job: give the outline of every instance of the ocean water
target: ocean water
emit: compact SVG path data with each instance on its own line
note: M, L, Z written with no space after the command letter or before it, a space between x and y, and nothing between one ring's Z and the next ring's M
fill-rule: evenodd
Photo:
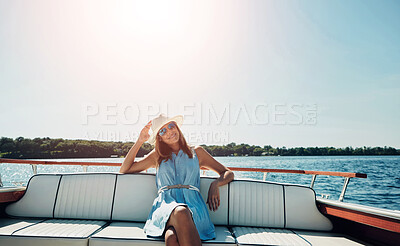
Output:
M294 169L324 171L355 172L368 174L368 178L352 178L349 184L345 195L344 202L354 203L395 210L400 210L400 156L313 156L301 157L297 156L293 157L285 156L263 156L259 157L214 157L221 163L228 167L242 167L280 169ZM29 179L33 174L32 167L28 164L14 164L2 163L0 166L0 173L4 186L26 185ZM338 199L342 189L344 181L342 177L317 176L314 186L317 196L327 196L331 199L336 200ZM312 175L268 173L267 181L297 184L309 186L311 182ZM38 165L38 173L68 173L83 172L83 168L79 166L49 165ZM83 159L51 159L57 161L86 161L122 163L123 158L87 158ZM263 179L263 173L241 172L235 172L235 177L244 178ZM118 172L119 167L88 167L87 172ZM206 171L203 175L210 176L218 176L214 171ZM149 169L148 172L155 172L155 169Z

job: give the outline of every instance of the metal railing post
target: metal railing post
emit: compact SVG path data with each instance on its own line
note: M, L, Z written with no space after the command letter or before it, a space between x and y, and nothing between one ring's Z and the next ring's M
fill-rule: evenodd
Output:
M37 173L37 164L31 164L32 170L33 170L33 174L36 175Z
M344 183L342 191L340 195L339 200L341 202L343 201L346 190L349 183L350 179L349 177L346 177L344 181Z
M313 174L315 175L312 175L312 180L311 181L310 188L313 188L316 178L317 175Z
M263 181L267 181L266 180L268 173L269 172L264 172L263 179Z

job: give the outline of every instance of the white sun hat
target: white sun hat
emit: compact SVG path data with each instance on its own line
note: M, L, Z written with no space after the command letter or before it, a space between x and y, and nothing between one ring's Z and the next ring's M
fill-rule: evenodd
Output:
M156 137L161 127L168 123L173 121L176 122L179 127L182 125L183 121L183 117L182 115L178 115L170 118L168 117L164 114L160 114L160 115L152 120L151 130L152 130L150 137L147 142L153 145L154 145L156 141Z

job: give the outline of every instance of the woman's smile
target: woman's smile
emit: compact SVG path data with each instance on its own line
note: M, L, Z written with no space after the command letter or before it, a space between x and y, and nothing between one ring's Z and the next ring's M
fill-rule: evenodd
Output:
M177 134L176 133L172 133L168 139L170 140L177 137Z

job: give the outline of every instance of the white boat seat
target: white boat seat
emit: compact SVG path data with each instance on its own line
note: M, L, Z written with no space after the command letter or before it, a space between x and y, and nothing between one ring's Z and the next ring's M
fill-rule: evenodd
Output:
M111 216L116 175L110 174L95 174L81 175L62 175L59 186L54 209L54 218L88 219L103 220L110 220Z
M306 240L292 231L287 229L258 228L256 227L233 227L233 232L236 238L238 245L269 245L280 246L284 245L303 246L308 246L312 245Z
M20 200L7 206L6 213L12 216L23 217L52 218L81 219L110 220L113 201L116 174L107 173L109 174L90 173L88 174L41 174L33 176L29 181L28 186L24 195Z
M338 233L326 232L308 231L298 230L294 230L295 233L303 238L309 242L313 245L328 246L338 246L336 245L345 246L360 246L371 245L364 242L359 242L354 238Z
M24 217L49 218L53 218L53 214L55 201L57 194L58 189L61 175L38 175L32 176L28 183L26 190L24 194L21 199L16 202L12 203L6 207L6 213L9 215L19 217Z
M232 181L229 185L229 226L242 226L265 227L293 229L304 229L311 230L330 231L333 226L329 219L327 218L318 211L315 200L315 192L310 188L302 186L250 180L239 179Z
M33 223L33 221L24 222L19 222L19 225L26 225L22 228L17 229L16 225L9 225L6 231L9 232L14 231L8 235L0 235L0 245L18 245L41 246L66 245L75 246L87 246L89 236L99 230L102 226L106 225L106 221L84 220L68 220L50 219L37 223Z
M16 231L40 222L45 220L35 219L23 219L7 218L3 218L1 219L0 220L0 236L9 236L13 234Z
M146 221L157 193L154 174L145 173L131 174L103 173L77 173L75 174L41 174L33 176L30 180L24 196L18 201L7 206L5 212L14 219L10 220L0 219L0 245L16 246L25 245L67 245L142 245L146 244L163 245L163 240L147 237L142 229ZM316 206L315 193L312 189L300 186L242 179L236 179L230 183L220 187L220 206L217 211L209 211L210 217L216 228L217 239L204 241L204 245L266 245L287 242L292 245L309 245L306 239L287 229L295 229L329 231L332 227L331 222L319 212ZM217 177L201 177L200 190L202 197L206 202L209 186ZM262 237L254 237L254 229L261 226L263 231L257 233ZM228 228L234 227L236 234L232 235Z
M143 231L144 223L120 222L113 222L108 226L94 235L93 234L89 240L90 246L106 246L113 245L111 246L145 245L165 245L164 239L160 238L155 238L147 237ZM204 241L201 243L204 245L217 245L222 246L226 245L231 246L236 244L235 240L227 228L223 226L216 226L216 239Z

